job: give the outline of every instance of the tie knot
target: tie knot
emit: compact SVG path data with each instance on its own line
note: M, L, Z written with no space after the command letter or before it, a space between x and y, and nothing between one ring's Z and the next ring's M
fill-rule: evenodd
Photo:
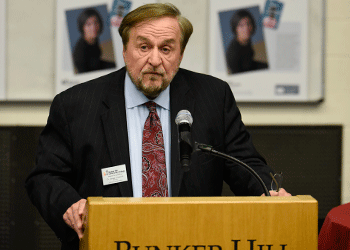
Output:
M146 103L145 104L151 113L152 112L156 112L156 103L152 101L150 101Z

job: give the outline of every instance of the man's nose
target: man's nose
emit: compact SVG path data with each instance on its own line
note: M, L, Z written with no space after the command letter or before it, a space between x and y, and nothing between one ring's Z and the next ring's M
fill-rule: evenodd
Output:
M160 65L162 61L161 60L161 56L159 50L156 48L154 48L151 52L149 56L149 63L154 67L156 67Z

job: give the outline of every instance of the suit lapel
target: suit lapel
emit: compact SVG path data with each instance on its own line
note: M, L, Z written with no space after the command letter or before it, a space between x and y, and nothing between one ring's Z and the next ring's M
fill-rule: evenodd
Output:
M181 68L170 85L170 93L171 127L171 172L172 196L178 196L184 172L182 169L179 159L178 133L177 126L175 123L175 119L178 112L185 109L190 111L193 115L194 111L194 105L195 103L194 98L190 90L190 85L183 76Z
M112 78L111 86L103 102L105 109L101 116L109 153L110 155L113 166L125 164L126 166L128 181L119 183L117 185L110 185L105 187L104 196L116 196L117 192L116 187L118 187L123 197L133 197L131 173L130 165L129 148L127 127L126 118L126 113L124 91L124 83L126 71L127 70L123 69L118 71L116 77Z

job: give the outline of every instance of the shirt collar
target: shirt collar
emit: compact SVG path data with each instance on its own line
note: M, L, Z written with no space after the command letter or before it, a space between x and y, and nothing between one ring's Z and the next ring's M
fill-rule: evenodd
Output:
M126 73L125 82L125 96L126 108L129 109L142 105L147 102L149 101L153 101L158 105L165 109L170 110L170 104L169 85L165 90L161 92L159 96L153 100L149 100L143 93L139 91L135 85L131 80L128 73Z

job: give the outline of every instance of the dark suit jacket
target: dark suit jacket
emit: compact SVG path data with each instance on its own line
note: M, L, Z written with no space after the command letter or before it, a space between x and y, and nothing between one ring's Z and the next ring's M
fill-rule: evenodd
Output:
M43 217L65 245L77 235L65 225L62 216L71 205L81 199L90 196L98 196L129 197L133 196L131 178L124 92L124 82L126 71L123 67L118 71L91 81L76 86L57 95L52 103L47 124L40 137L36 165L26 181L26 187L30 198ZM269 168L253 146L250 136L242 122L241 117L230 88L227 83L213 77L180 69L170 86L171 121L175 121L178 111L185 109L189 110L193 117L192 134L193 140L214 146L216 150L227 153L243 161L252 167L266 183L270 183ZM171 179L173 196L220 196L224 179L236 195L261 195L263 191L258 182L245 170L220 158L202 153L193 153L190 171L184 173L179 163L178 146L178 136L176 124L172 122L171 127ZM102 186L101 168L125 164L127 169L128 181L112 185Z

